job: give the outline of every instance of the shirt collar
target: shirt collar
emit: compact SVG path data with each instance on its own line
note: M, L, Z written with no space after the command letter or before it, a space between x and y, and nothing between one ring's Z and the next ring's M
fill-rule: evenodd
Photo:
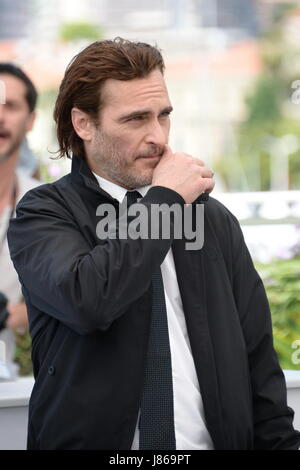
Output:
M100 187L114 198L118 200L120 204L122 203L125 196L128 190L100 176L93 172L92 172L96 179ZM151 185L147 185L139 188L134 189L140 193L142 197L144 197L148 191L150 189Z

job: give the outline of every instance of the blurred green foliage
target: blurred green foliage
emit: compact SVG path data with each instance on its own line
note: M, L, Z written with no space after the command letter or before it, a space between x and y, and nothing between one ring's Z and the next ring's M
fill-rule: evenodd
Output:
M19 373L21 376L32 375L31 349L31 340L30 335L28 329L23 333L15 333L16 345L15 361L19 367Z
M68 42L71 41L75 41L84 39L94 41L101 39L103 36L102 28L98 25L92 24L85 22L69 22L71 23L66 23L61 26L59 33L59 38L64 41Z
M279 358L280 363L282 368L289 369L300 370L300 364L294 364L292 360L292 355L294 351L292 347L293 342L300 339L300 255L298 254L295 258L283 260L277 259L268 264L262 264L256 263L256 267L264 283L272 314L272 319L274 339L274 346Z
M246 102L248 110L248 114L246 123L246 127L258 127L258 126L276 122L277 120L281 118L280 99L282 92L282 87L280 82L276 77L266 74L258 79L252 94L249 94L246 98Z

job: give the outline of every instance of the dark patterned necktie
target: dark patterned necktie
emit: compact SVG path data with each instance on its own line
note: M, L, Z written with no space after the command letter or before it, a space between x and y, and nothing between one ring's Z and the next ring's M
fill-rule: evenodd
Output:
M165 300L163 282L160 267L152 275L152 315L149 338L143 392L140 411L139 435L139 448L142 450L176 450L176 445L174 424L173 391L171 357L168 328L167 314ZM126 193L128 206L136 202L142 196L136 191L129 191Z

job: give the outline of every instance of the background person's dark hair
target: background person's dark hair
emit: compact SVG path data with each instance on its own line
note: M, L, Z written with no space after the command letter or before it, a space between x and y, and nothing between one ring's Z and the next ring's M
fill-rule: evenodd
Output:
M6 74L11 75L18 78L25 84L26 88L26 92L25 96L30 112L34 111L36 106L37 98L37 91L34 85L28 76L17 66L11 63L6 63L0 62L0 74Z
M71 109L76 107L90 115L94 122L98 123L100 110L103 106L103 101L101 95L101 86L106 79L129 80L136 78L143 78L149 75L154 69L158 69L163 73L165 68L162 56L158 48L145 43L131 41L120 38L112 40L97 41L91 44L73 58L66 71L60 87L54 111L54 117L57 127L57 136L59 144L59 157L66 156L71 159L71 154L85 158L83 141L74 130L71 118Z

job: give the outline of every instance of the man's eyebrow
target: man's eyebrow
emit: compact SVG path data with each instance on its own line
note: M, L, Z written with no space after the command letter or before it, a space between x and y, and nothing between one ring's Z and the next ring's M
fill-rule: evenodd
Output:
M142 116L151 114L153 112L149 109L137 109L125 115L120 116L118 119L120 121L125 121L131 118L138 116ZM160 111L160 114L165 113L170 113L173 111L173 107L171 106L167 106Z

